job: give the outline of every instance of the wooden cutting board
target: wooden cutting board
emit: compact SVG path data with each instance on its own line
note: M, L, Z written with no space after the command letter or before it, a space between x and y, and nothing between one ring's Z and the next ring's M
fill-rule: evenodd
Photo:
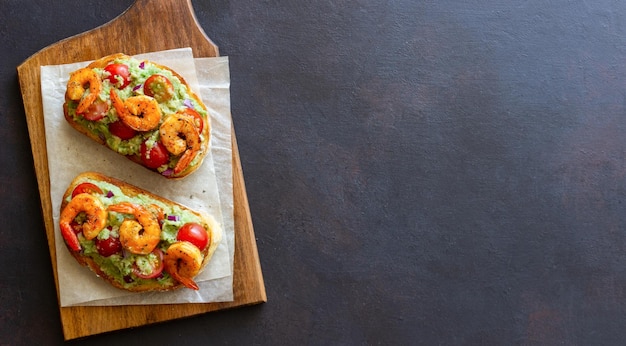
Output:
M30 137L44 220L58 295L58 276L57 272L49 177L40 83L40 65L53 65L92 60L112 53L123 52L130 55L148 52L178 48L191 47L195 57L218 57L218 48L205 34L196 20L190 0L137 0L128 10L115 19L105 25L61 41L43 49L26 60L17 68ZM260 265L235 135L233 130L232 138L235 245L233 286L234 301L222 303L161 305L95 307L59 307L64 335L66 340L195 315L218 310L262 303L267 299Z

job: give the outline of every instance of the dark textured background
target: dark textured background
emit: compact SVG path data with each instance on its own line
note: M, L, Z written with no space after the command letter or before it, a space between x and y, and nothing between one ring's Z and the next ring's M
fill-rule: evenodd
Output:
M626 338L626 138L626 3L622 1L466 1L456 0L194 1L198 22L230 59L232 110L268 296L266 304L91 337L74 343L83 344L244 344L454 344L622 344ZM131 4L130 0L103 3L93 0L55 2L0 0L0 150L1 156L0 189L4 223L0 230L0 344L61 344L62 333L16 68L19 64L44 46L110 21Z

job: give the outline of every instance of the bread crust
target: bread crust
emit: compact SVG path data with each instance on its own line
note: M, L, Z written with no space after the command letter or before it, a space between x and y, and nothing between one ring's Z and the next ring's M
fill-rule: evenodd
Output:
M207 114L207 116L204 120L204 124L201 135L200 150L197 155L199 155L198 162L194 165L190 165L177 175L161 175L169 179L181 179L196 171L201 165L204 158L208 153L210 140L210 118L206 106L199 97L190 87L184 78L175 71L168 67L151 61L143 60L163 70L167 70L180 80L181 84L185 87L187 94L200 105ZM109 148L104 138L78 122L74 120L69 110L68 104L72 102L66 91L63 107L64 118L74 129L90 138L96 142ZM122 53L116 53L101 58L90 63L86 67L91 69L98 68L103 68L117 60L123 60L132 59L132 57ZM124 155L130 160L149 170L157 172L156 170L145 166L139 153L132 155ZM110 100L106 100L110 105Z
M218 223L211 217L203 213L190 209L185 206L162 197L140 188L117 179L106 176L96 172L85 172L75 177L64 193L60 209L60 213L66 207L69 202L69 198L76 187L80 184L87 181L96 181L105 182L116 186L128 197L135 198L139 195L144 195L170 206L176 206L183 210L191 213L201 219L201 224L205 226L210 235L210 242L202 252L203 258L200 273L210 261L220 242L222 237L222 230ZM77 261L80 264L87 267L97 275L114 286L120 289L136 292L153 291L168 291L184 287L181 283L176 283L172 286L165 287L161 285L155 280L145 281L140 285L129 287L125 287L103 271L96 261L90 257L83 255L82 251L73 251L66 245L70 253Z

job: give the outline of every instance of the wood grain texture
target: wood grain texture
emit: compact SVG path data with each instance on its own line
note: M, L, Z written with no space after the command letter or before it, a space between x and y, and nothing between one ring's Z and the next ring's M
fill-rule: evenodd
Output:
M189 0L137 0L128 10L107 24L92 30L64 40L43 49L26 60L17 68L27 121L41 201L41 205L58 294L58 278L55 252L49 177L40 83L40 66L91 60L120 51L130 55L154 51L186 47L191 47L195 57L218 57L218 48L206 35L198 24ZM262 303L267 299L258 255L235 134L233 129L232 139L233 151L233 179L235 238L234 274L233 281L234 301L221 303L100 307L68 307L60 308L64 336L66 340L132 327L175 319L218 310ZM155 36L157 25L161 35ZM91 323L83 323L86 317ZM165 22L173 25L161 25Z

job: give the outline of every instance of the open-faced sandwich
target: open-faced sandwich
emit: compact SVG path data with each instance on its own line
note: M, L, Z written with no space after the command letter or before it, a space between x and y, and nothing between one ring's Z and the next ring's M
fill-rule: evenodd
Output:
M61 205L59 222L61 234L71 254L79 263L88 267L99 276L116 287L131 291L155 291L176 289L184 286L191 289L199 289L194 279L209 262L221 239L221 229L213 218L124 182L93 172L85 172L76 177L65 192Z
M182 178L195 171L201 164L208 151L210 132L210 118L206 107L181 76L169 68L150 61L136 59L120 53L104 57L91 63L85 67L71 73L68 81L63 110L66 119L72 127L99 143L168 178Z

